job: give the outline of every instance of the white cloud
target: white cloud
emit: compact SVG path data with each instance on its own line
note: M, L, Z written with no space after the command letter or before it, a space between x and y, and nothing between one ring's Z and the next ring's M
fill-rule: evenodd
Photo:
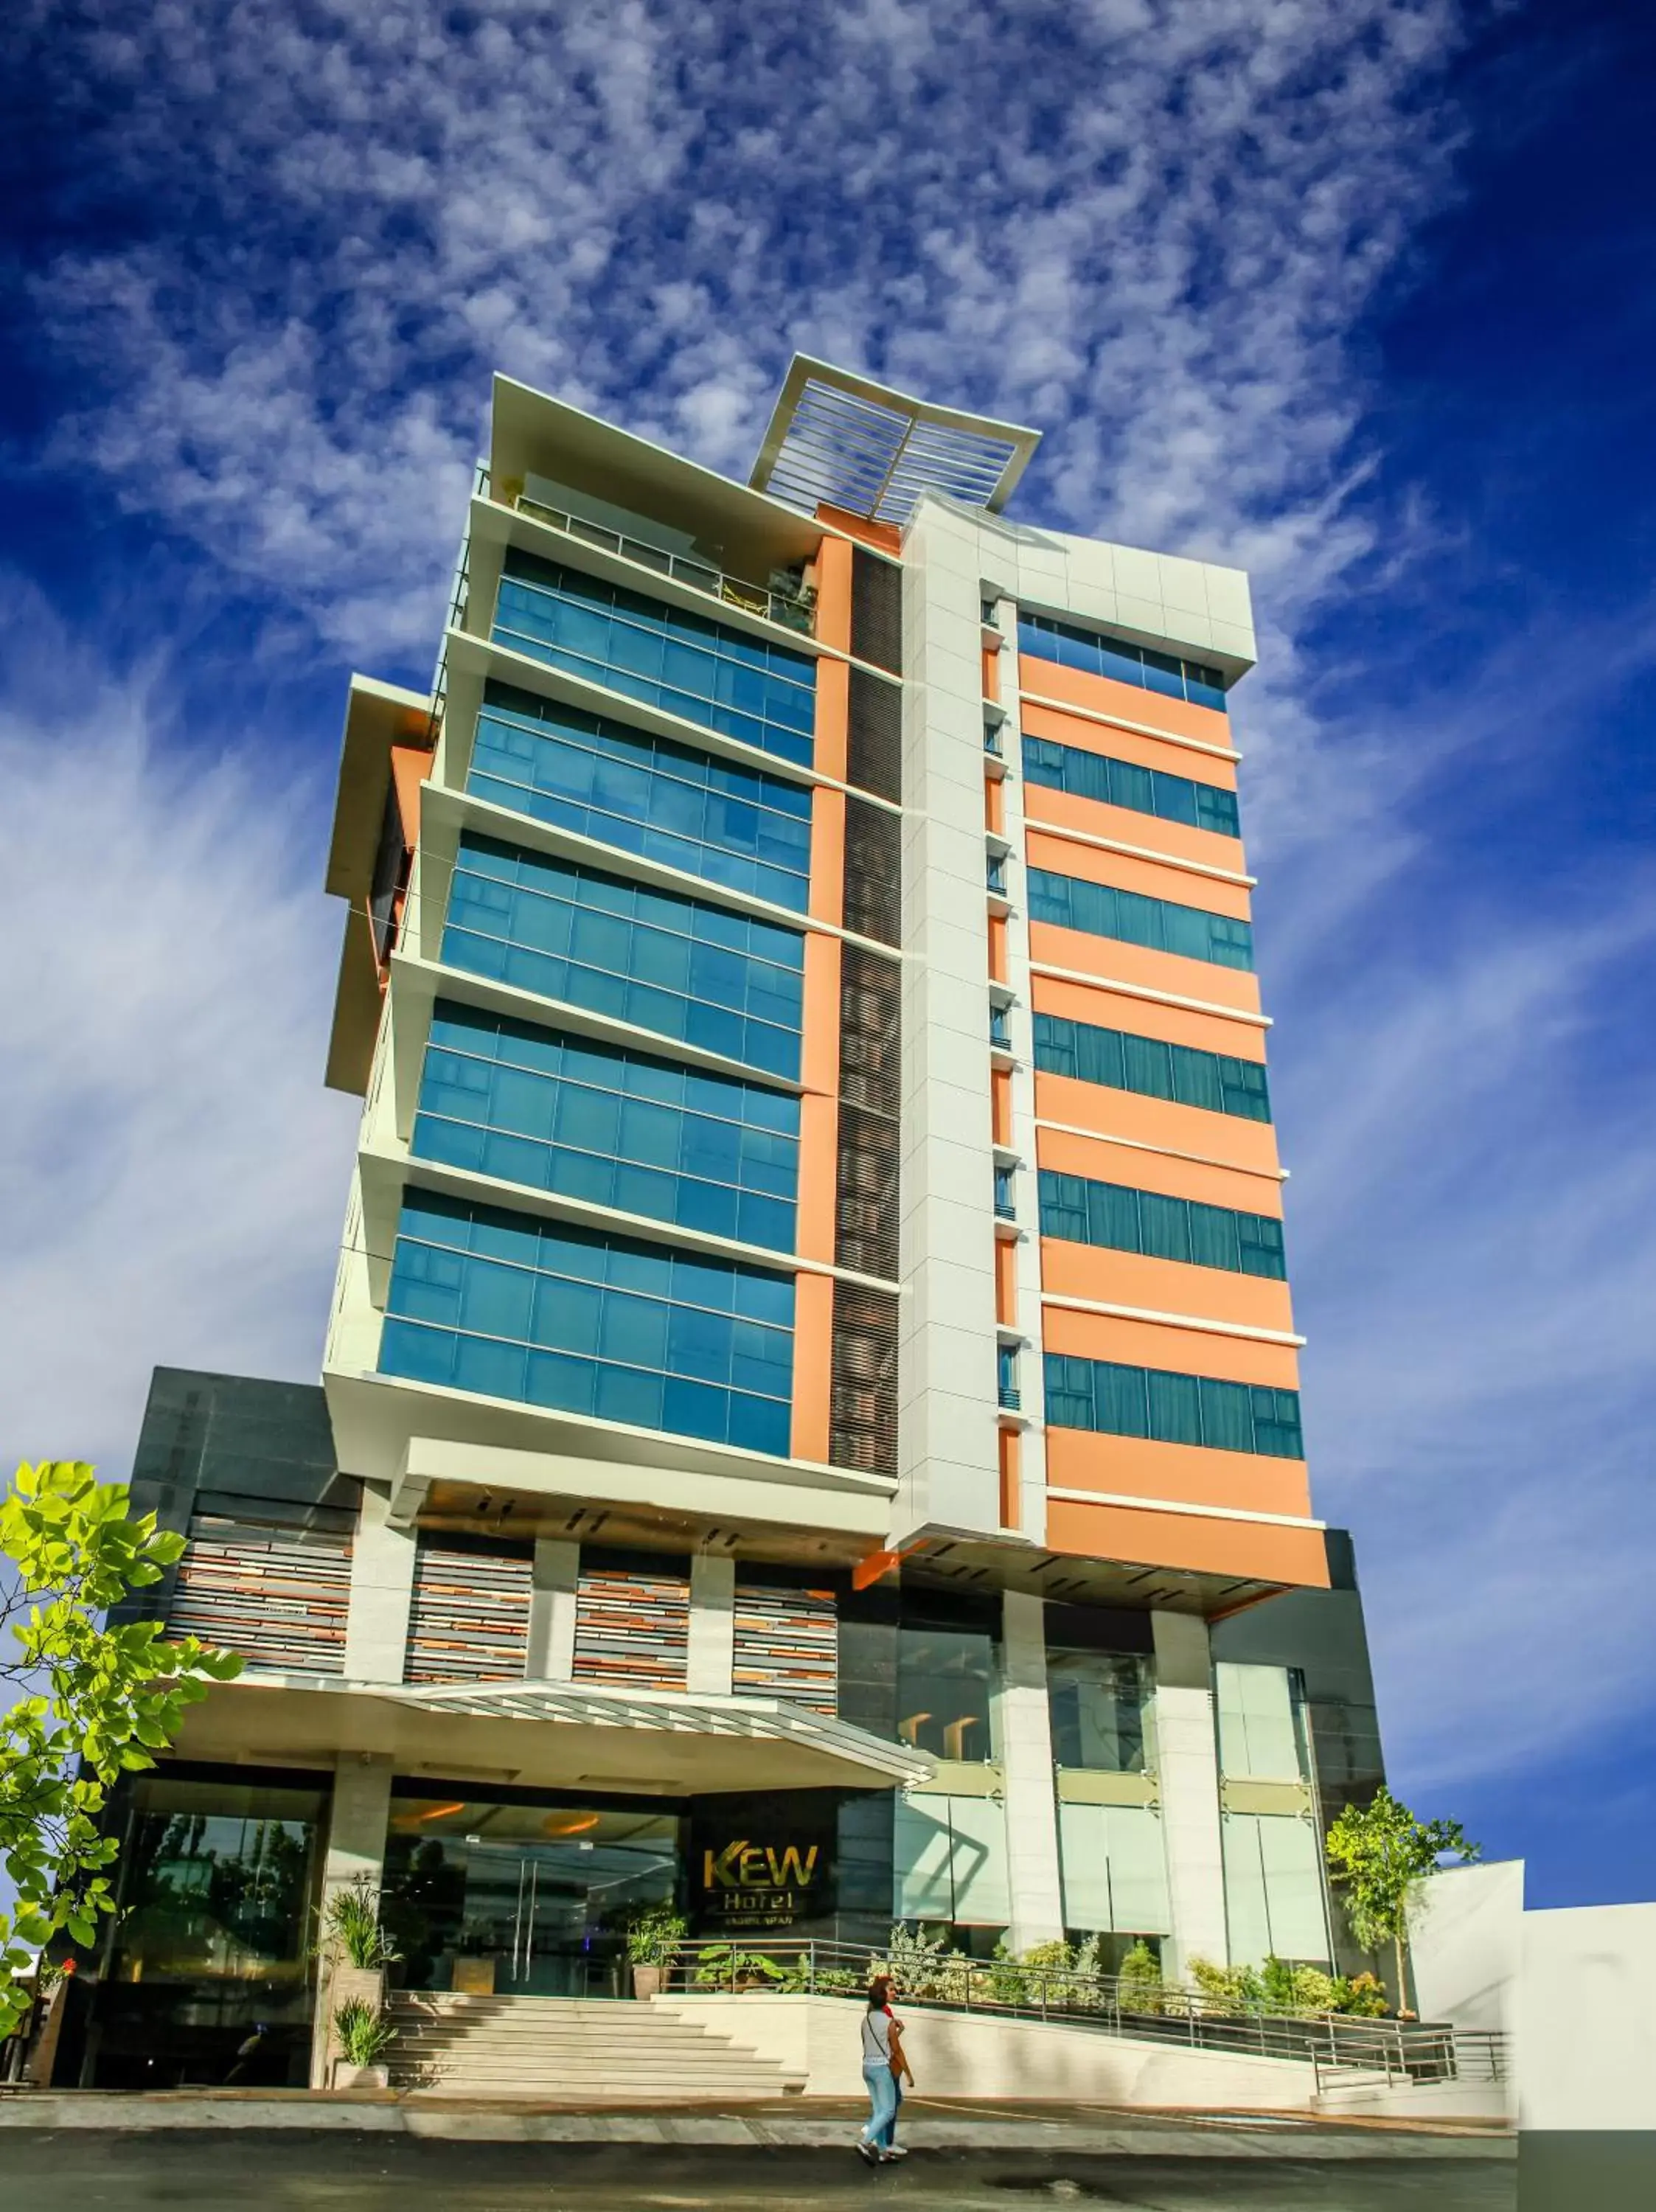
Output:
M0 773L8 797L0 833L0 933L7 945L7 1079L0 1091L0 1216L8 1228L0 1287L0 1449L15 1458L87 1457L115 1476L128 1467L154 1363L315 1378L358 1105L323 1088L320 1079L342 910L320 895L321 781L270 743L215 758L164 743L154 698L167 672L104 684L24 586L9 579L15 630L37 677L75 665L78 695L67 714L27 678L0 708Z
M120 254L64 253L37 288L39 311L59 346L103 380L104 398L64 422L59 442L252 583L306 606L328 636L355 653L404 653L428 636L456 531L488 369L500 367L741 470L792 346L840 356L930 392L1037 419L1050 431L1053 465L1033 487L1054 519L1156 545L1222 551L1255 568L1274 603L1302 606L1371 541L1329 491L1362 399L1345 349L1351 326L1422 210L1442 198L1448 125L1428 92L1459 36L1451 0L1178 0L1078 10L1034 0L998 10L895 0L778 20L727 5L585 9L511 0L469 29L431 0L377 9L228 0L157 9L88 40L88 100L120 120L96 145L112 178L161 216Z

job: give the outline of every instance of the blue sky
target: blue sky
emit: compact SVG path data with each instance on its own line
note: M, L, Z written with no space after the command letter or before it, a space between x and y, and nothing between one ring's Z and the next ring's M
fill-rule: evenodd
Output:
M1449 0L885 0L788 14L731 7L263 0L13 0L0 40L15 106L1 135L0 894L8 951L0 1139L0 1446L125 1467L155 1361L310 1377L318 1359L355 1116L319 1084L339 919L318 884L347 670L425 680L494 366L742 473L795 346L1046 432L1016 514L1251 569L1263 658L1235 701L1282 1134L1315 1494L1357 1537L1395 1786L1529 1867L1538 1903L1650 1896L1656 1681L1647 1662L1656 1298L1656 896L1649 696L1656 647L1651 24L1633 7L1457 7Z

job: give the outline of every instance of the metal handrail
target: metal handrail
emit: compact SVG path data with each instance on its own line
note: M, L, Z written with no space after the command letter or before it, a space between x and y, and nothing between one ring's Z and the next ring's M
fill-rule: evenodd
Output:
M792 594L731 575L701 561L682 556L519 493L515 501L516 510L572 536L678 581L740 611L767 619L802 635L812 635L815 592L805 586Z
M901 1995L912 2006L1054 2021L1119 2035L1312 2063L1320 2080L1383 2072L1388 2082L1504 2078L1505 2039L1491 2031L1459 2032L1445 2024L1241 2008L1192 1990L1150 1986L1132 1979L937 1953L923 1961L899 1960ZM892 1971L886 1953L869 1947L738 1931L731 1941L703 1939L684 1942L664 1970L663 1993L857 1995L875 1972ZM1462 2072L1459 2045L1464 2039L1471 2064Z

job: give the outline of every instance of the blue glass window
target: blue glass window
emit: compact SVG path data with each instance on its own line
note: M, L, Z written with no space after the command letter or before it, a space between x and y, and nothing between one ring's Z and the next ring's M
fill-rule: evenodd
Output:
M1018 1358L1016 1346L1009 1345L998 1346L998 1404L1001 1408L1017 1411L1021 1403L1018 1377Z
M1025 737L1022 750L1024 776L1028 782L1233 837L1240 836L1236 793L1221 787L1155 770L1046 739Z
M416 1156L783 1252L793 1249L800 1107L797 1097L440 1000L434 1010L411 1142Z
M481 798L803 913L808 906L811 828L811 790L501 684L489 684L479 719L466 787Z
M1269 1123L1271 1115L1266 1070L1260 1063L1039 1013L1034 1017L1034 1060L1038 1070L1241 1118Z
M1020 613L1018 629L1020 652L1224 712L1225 691L1222 673L1216 668L1151 650L1119 638L1033 614Z
M440 957L449 964L700 1046L770 1073L797 1080L800 1069L804 941L799 933L467 832L459 839Z
M1274 1218L1174 1197L1168 1197L1043 1169L1039 1176L1041 1234L1052 1237L1274 1279L1285 1279L1282 1224Z
M1303 1459L1299 1394L1293 1390L1249 1385L1050 1353L1045 1358L1046 1418L1050 1425L1276 1457Z
M399 1220L379 1365L381 1373L786 1456L790 1448L794 1289L792 1277L410 1190Z
M494 641L583 678L805 766L813 759L816 664L814 658L510 547L495 605Z
M1029 919L1233 969L1252 970L1253 962L1251 928L1248 922L1033 867L1028 872Z

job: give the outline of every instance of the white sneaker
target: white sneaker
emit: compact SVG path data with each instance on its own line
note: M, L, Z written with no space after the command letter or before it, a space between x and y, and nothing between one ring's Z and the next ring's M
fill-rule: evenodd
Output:
M858 2154L866 2163L872 2164L880 2162L880 2158L870 2143L860 2136L856 2142L855 2148Z
M907 2148L895 2146L883 2150L880 2155L880 2162L889 2162L901 2160L908 2154Z

